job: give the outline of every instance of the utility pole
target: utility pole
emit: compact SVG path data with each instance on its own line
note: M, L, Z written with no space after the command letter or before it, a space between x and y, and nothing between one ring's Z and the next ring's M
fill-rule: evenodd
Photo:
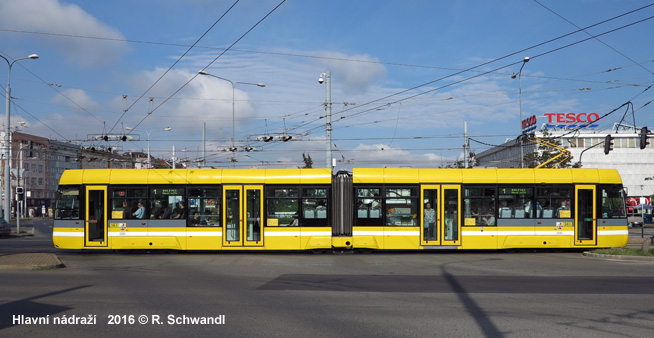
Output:
M326 88L325 104L326 118L326 134L327 138L326 153L326 167L332 169L332 153L331 149L332 141L332 119L331 121L332 113L331 88L331 72L327 70L324 74L323 72L318 80L321 85L324 81Z
M205 167L206 165L206 122L203 122L202 137L203 140L202 145L202 167Z
M469 148L468 136L467 125L467 121L464 121L464 146L463 144L464 151L464 155L463 153L464 159L464 168L468 168Z

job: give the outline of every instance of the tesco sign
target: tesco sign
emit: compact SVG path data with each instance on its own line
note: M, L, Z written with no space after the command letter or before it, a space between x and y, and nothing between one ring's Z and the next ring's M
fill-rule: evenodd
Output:
M599 114L595 113L547 113L543 114L548 118L548 123L592 123L597 121L600 119Z
M532 116L522 121L522 129L524 130L536 125L537 121L537 116L535 115Z

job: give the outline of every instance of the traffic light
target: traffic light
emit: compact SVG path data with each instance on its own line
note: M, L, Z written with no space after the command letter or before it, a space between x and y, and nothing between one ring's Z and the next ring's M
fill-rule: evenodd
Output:
M649 143L647 140L648 140L648 136L649 130L648 132L648 127L642 127L640 133L640 139L639 141L640 149L645 149L646 147Z
M24 187L18 186L16 188L16 200L22 200L24 196Z
M605 136L604 147L604 152L607 156L612 149L613 151L613 141L614 137L613 137L609 134Z

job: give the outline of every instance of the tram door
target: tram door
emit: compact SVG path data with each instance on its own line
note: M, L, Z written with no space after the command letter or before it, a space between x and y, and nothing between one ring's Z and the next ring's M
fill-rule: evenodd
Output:
M239 185L223 186L223 246L263 246L263 227L262 223L263 205L262 201L263 195L263 186Z
M423 185L421 188L421 214L423 215L421 223L421 245L460 245L460 226L459 222L460 208L460 186L456 185Z
M595 186L591 185L579 185L575 187L575 195L576 199L575 208L575 245L596 245L596 231L597 227L596 216L596 208L595 197L596 195Z
M86 193L85 228L85 246L90 247L107 247L107 231L106 198L107 186L86 186Z

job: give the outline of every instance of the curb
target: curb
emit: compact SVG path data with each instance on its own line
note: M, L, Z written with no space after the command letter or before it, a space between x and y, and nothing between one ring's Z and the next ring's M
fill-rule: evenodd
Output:
M16 254L0 255L0 270L50 270L66 267L55 254L41 253L26 253L24 254Z
M611 259L619 260L634 261L654 261L654 256L639 256L621 255L617 255L599 254L586 251L581 255L594 258Z

